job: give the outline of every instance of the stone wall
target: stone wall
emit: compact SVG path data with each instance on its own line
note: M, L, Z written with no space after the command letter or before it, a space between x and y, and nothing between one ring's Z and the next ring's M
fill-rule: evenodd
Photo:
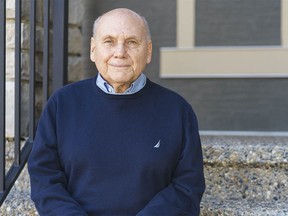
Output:
M6 138L14 138L14 99L15 67L15 0L8 0L6 4L6 75ZM69 54L68 59L68 82L73 82L82 79L83 74L82 57L82 24L84 12L83 2L76 0L69 0L69 31L68 50ZM27 132L28 124L29 78L29 21L29 7L30 5L28 0L24 0L22 1L21 40L21 86L22 90L21 113L21 127L22 135L25 136ZM36 116L40 115L42 107L42 87L43 53L43 1L36 1L36 61L35 65L36 69ZM51 5L50 21L52 28L53 9L52 11L53 5ZM53 33L51 28L51 39ZM52 42L50 45L52 51Z

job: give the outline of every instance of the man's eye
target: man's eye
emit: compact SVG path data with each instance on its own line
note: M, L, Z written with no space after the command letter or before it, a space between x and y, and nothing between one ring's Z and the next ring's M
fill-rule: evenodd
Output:
M105 40L104 43L107 44L112 44L113 42L113 40Z
M137 41L133 40L129 41L127 41L127 44L128 46L133 48L138 46L138 45Z

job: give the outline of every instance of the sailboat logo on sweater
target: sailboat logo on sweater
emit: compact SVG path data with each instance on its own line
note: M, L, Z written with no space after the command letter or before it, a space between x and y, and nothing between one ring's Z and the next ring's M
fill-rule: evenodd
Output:
M159 148L160 146L161 139L160 141L159 139L158 143L153 147L155 148Z

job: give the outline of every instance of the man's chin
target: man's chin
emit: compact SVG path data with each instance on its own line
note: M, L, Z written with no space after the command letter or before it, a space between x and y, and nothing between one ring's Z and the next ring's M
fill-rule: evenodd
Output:
M126 72L128 71L123 71L117 70L119 71L115 71L111 73L110 74L110 78L114 80L114 81L121 82L129 82L132 78L133 80L134 75L133 72L130 71Z

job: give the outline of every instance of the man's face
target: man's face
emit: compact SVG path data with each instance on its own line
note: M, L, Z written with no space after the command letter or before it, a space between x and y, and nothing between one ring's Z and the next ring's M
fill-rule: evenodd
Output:
M151 41L147 39L147 35L145 26L141 18L127 10L115 10L104 15L100 20L96 28L95 36L91 40L91 59L96 65L99 72L106 81L115 88L115 86L125 86L127 89L133 81L137 79L147 64L151 62L152 49L152 45Z

